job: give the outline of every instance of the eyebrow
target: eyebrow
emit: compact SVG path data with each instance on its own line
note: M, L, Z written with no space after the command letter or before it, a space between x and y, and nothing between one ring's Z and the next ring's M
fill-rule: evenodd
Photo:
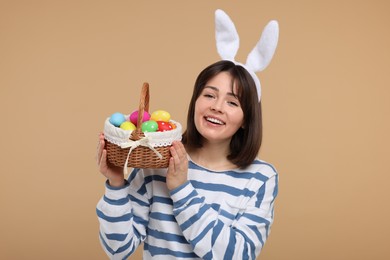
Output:
M203 88L208 88L213 90L219 92L219 89L217 87L211 86L206 86ZM231 96L237 99L238 99L237 95L236 95L232 92L228 92L227 95Z

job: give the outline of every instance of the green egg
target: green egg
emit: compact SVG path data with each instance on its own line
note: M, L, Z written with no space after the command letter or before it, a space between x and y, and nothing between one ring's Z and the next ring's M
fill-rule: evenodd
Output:
M150 121L146 121L142 123L141 128L142 132L156 132L158 128L158 126L157 122L153 120L148 120Z

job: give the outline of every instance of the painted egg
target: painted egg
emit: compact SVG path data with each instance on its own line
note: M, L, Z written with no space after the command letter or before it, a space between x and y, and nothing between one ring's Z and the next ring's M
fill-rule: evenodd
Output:
M141 126L142 133L143 132L156 132L158 128L158 126L157 122L153 120L148 120L150 121L143 122Z
M171 116L167 111L161 110L158 110L154 111L151 115L150 119L156 121L162 121L169 122L169 121L171 117Z
M157 121L158 126L158 130L157 131L161 132L165 131L169 131L173 129L171 124L169 122L161 121Z
M175 123L171 122L168 123L171 125L172 129L176 129L177 127Z
M138 110L136 110L132 112L129 118L130 122L131 122L135 125L137 125L138 115ZM146 121L150 120L150 114L146 111L144 111L144 113L143 117L142 122L146 122Z
M110 117L109 122L115 126L118 127L124 122L126 121L125 116L121 113L117 112L113 114Z
M135 130L136 128L136 127L132 122L126 121L124 122L120 125L120 127L121 129L126 130Z

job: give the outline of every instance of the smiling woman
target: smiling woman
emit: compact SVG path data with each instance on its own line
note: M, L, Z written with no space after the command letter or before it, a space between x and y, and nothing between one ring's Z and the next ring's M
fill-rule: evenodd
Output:
M227 61L220 61L211 65L201 72L195 83L192 99L189 106L187 121L187 129L183 137L183 142L187 145L188 149L204 147L206 141L212 141L207 139L207 129L214 131L216 141L224 137L225 131L229 131L229 147L227 157L230 161L240 167L244 167L251 163L257 155L261 145L262 139L262 128L261 103L259 103L254 82L248 72L242 66L236 66L233 62ZM216 119L223 123L224 127L214 128ZM213 124L205 124L204 120L207 122L214 121ZM232 120L227 126L225 120ZM209 126L209 128L202 128L202 126ZM210 110L206 109L210 106Z
M240 104L236 97L231 91L231 77L229 73L221 72L209 81L198 98L195 104L195 114L194 116L196 128L203 138L202 143L215 142L225 142L230 143L231 138L243 124L243 112L240 106ZM234 86L233 89L238 88Z
M230 60L224 60L214 63L202 70L196 80L188 111L186 130L183 134L182 142L174 141L170 150L169 165L167 169L133 169L126 181L122 169L111 165L107 161L104 136L100 134L100 144L98 148L98 163L100 172L107 178L105 194L97 206L97 213L100 224L100 238L104 249L111 259L123 259L133 254L142 241L144 245L143 259L175 259L179 258L196 259L256 259L269 236L274 217L274 204L278 191L278 174L273 166L257 158L262 139L262 124L259 82L247 67Z
M123 171L107 163L104 147L104 136L101 134L98 154L100 171L107 177L106 192L96 208L100 223L100 238L106 253L114 259L121 259L131 255L140 244L144 242L144 259L157 259L162 256L181 257L192 259L218 259L224 256L237 259L243 256L252 260L259 254L269 234L273 222L274 202L278 192L278 175L273 166L257 158L257 154L261 144L261 111L254 82L251 76L244 68L229 61L219 61L205 68L197 78L189 108L186 132L183 135L183 143L175 142L170 150L171 156L168 169L134 169L127 180L124 180Z

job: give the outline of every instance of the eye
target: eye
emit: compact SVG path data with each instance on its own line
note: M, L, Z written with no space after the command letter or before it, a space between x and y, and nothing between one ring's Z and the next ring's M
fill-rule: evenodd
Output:
M205 97L208 98L214 98L214 95L207 93L206 93L202 95Z
M235 101L228 101L227 103L232 106L239 107L239 103Z

